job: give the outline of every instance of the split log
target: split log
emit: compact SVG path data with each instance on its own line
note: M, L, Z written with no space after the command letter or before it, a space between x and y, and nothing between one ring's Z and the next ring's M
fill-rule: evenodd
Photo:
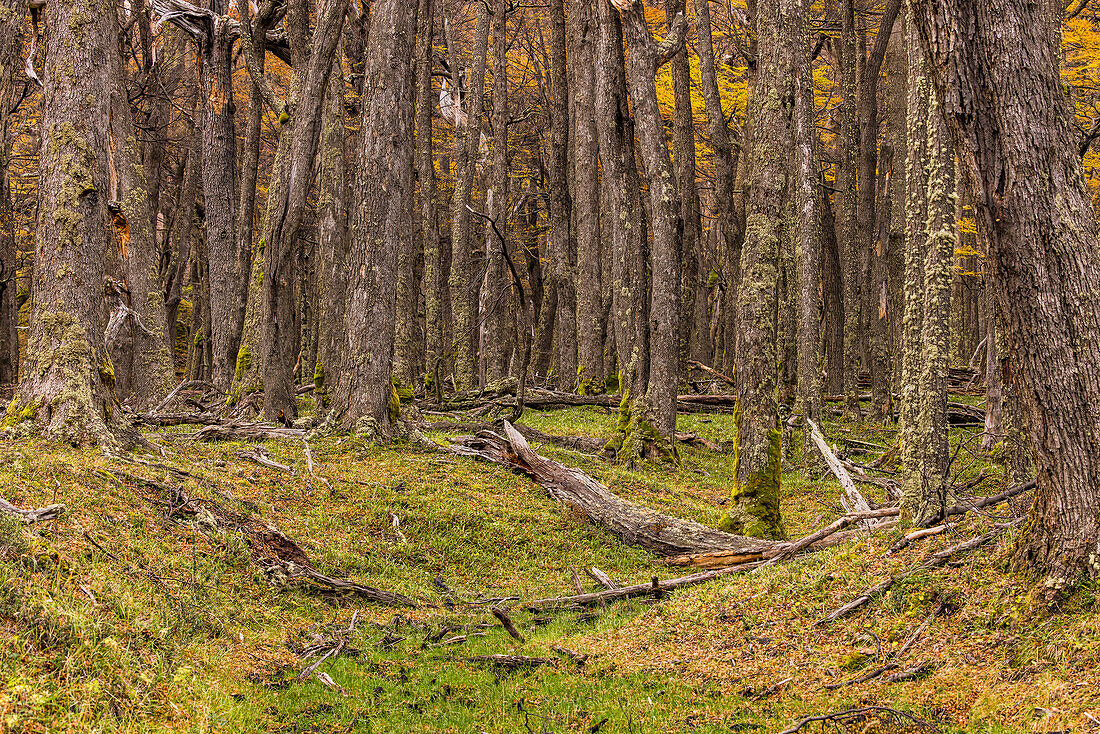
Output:
M60 517L66 510L65 504L52 504L48 506L36 509L26 510L17 507L0 497L0 512L17 517L25 524L51 520Z
M569 468L534 452L520 433L509 422L504 423L506 438L485 430L476 436L456 439L456 444L443 449L457 454L471 456L507 466L529 475L545 489L553 499L575 507L595 524L606 529L627 543L640 546L660 556L665 556L731 550L754 553L777 547L777 542L728 534L692 521L666 515L625 500L612 493L582 471Z
M829 468L840 482L847 499L842 498L842 502L849 513L856 512L866 512L871 510L870 505L858 490L854 482L848 474L840 461L829 447L817 425L811 419L807 418L805 423L810 427L812 440L822 454Z

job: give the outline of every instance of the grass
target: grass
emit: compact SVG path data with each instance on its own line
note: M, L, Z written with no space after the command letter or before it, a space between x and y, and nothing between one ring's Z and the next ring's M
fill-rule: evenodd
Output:
M346 436L310 442L317 472L331 487L309 475L301 441L266 442L274 460L295 467L293 476L241 459L242 443L196 444L165 431L151 437L166 447L165 457L136 457L147 464L27 439L0 443L0 480L5 498L22 507L66 502L66 517L31 529L0 520L0 731L362 732L682 732L779 731L802 716L873 704L892 706L957 732L1088 731L1087 713L1100 718L1100 587L1085 586L1056 614L1032 602L1033 579L1011 573L1005 564L1011 538L937 570L909 577L851 617L817 628L813 622L882 577L917 566L929 553L985 530L996 518L969 517L953 532L886 555L897 534L882 533L743 576L729 577L653 600L614 603L603 609L537 616L513 604L511 615L528 639L522 645L511 639L488 613L488 600L501 597L532 598L570 593L572 568L598 567L624 583L677 574L643 551L623 545L522 477L498 467L400 445L382 448ZM282 585L257 566L241 536L170 515L171 495L134 477L180 486L188 493L274 524L299 544L323 571L415 597L422 607L398 611ZM730 488L731 457L682 446L682 464L631 471L574 451L539 446L539 451L592 474L625 498L713 525ZM839 487L822 469L803 470L797 448L784 472L783 520L791 537L819 528L842 512ZM946 608L900 663L928 662L933 670L920 680L890 684L880 679L827 691L823 684L855 678L878 667L942 603ZM524 421L548 433L610 436L615 417L602 409L529 412ZM294 652L347 626L356 617L347 650L319 666L343 691L294 678L305 665ZM554 658L555 665L513 672L490 669L466 659L495 652ZM961 431L952 432L963 476L986 468L988 492L998 484L999 468L971 451ZM688 415L679 426L719 442L732 435L729 416ZM825 425L826 434L888 445L893 434L873 426ZM591 656L583 667L556 655L554 645ZM439 644L462 633L474 633L463 643Z

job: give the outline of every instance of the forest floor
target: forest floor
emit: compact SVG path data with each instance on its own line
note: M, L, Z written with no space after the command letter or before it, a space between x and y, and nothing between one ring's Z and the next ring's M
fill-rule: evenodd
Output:
M60 520L32 525L0 524L0 731L361 732L780 732L804 717L873 706L905 711L935 728L895 724L889 711L852 716L829 731L1078 732L1100 727L1100 587L1084 586L1055 614L1031 600L1036 580L1007 570L1011 533L997 545L959 556L943 568L910 576L851 616L819 627L813 622L890 574L916 567L934 551L967 539L1027 507L1023 497L989 515L969 514L951 531L888 554L900 532L885 531L744 575L728 576L656 599L644 598L555 614L525 612L522 600L573 593L572 573L596 567L625 584L684 575L642 550L629 547L547 496L533 481L502 467L402 444L383 448L349 437L310 440L308 457L302 440L264 441L270 458L293 471L262 467L241 455L251 444L194 442L174 431L149 434L166 452L129 459L24 440L0 442L0 495L21 508L64 502L69 510ZM682 466L631 471L574 451L534 445L538 451L585 471L633 501L713 526L729 493L732 457L700 448L682 446ZM322 572L408 595L421 602L417 609L395 609L277 584L256 565L242 536L216 528L205 502L272 523L301 546ZM839 485L822 469L801 472L798 451L783 478L785 527L792 539L824 526L842 514ZM580 408L526 413L523 421L553 435L610 436L617 417L606 409ZM718 443L732 437L730 415L686 415L679 425ZM889 429L826 423L830 442L845 436L886 447L893 439ZM496 653L548 658L552 664L509 672L469 658ZM992 494L1000 488L999 467L971 457L967 447L954 468L992 473L975 494ZM489 612L492 599L507 608L527 642L513 640ZM302 661L302 648L330 649L344 642L303 681L296 678L321 655ZM827 688L865 676L892 662L899 667L865 682ZM928 625L902 657L889 658L924 623ZM888 683L886 675L916 668L916 680ZM554 651L555 645L589 657L581 665ZM187 516L173 486L193 498ZM956 429L954 443L971 435Z

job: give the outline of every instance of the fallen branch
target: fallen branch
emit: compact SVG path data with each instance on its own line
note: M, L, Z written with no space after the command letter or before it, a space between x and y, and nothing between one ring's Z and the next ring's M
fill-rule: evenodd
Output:
M718 371L713 368L694 360L687 360L688 367L700 370L714 377L732 387L737 388L736 383L733 378Z
M262 466L279 470L290 473L294 472L290 466L281 464L271 459L268 451L262 447L255 445L252 449L238 453L238 457L252 461Z
M306 433L305 429L286 428L260 423L230 423L209 425L190 435L190 439L200 441L227 440L244 441L248 442L267 439L294 438L303 438Z
M484 664L495 667L500 667L510 670L548 665L553 666L555 662L551 659L525 656L499 654L492 654L461 658L465 662Z
M899 667L898 663L890 663L880 667L860 677L836 683L823 685L823 690L836 690L840 688L869 681Z
M832 713L807 717L779 733L782 734L795 734L809 724L817 722L845 722L850 720L853 724L870 714L886 714L897 723L908 721L920 728L932 731L936 728L931 724L910 714L886 706L866 706ZM847 730L852 730L846 727L841 727Z
M1004 532L1003 528L972 538L967 541L947 548L936 553L927 561L914 568L897 575L888 578L869 588L856 598L836 609L826 616L813 624L815 626L834 621L861 607L872 599L891 588L895 582L920 571L927 570L941 566L954 554L964 552L981 546L997 538Z
M512 621L505 611L498 607L493 607L489 610L498 620L510 636L522 644L526 641L524 636L517 630Z
M847 512L866 512L871 510L870 505L860 492L840 461L827 444L819 428L813 420L806 418L806 424L810 427L812 440L822 454L828 466L839 481L848 500L841 498Z
M0 512L17 517L26 524L51 520L59 517L65 513L66 509L65 504L52 504L48 506L36 509L26 510L17 507L0 497Z

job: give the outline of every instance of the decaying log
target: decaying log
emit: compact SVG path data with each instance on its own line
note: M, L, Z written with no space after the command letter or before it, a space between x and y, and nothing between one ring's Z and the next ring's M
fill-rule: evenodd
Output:
M201 441L228 440L247 441L254 441L268 439L291 438L301 439L306 435L306 429L288 428L261 423L230 423L209 425L190 435L191 439Z
M662 514L618 497L580 470L570 468L539 455L531 449L521 434L509 422L504 423L506 438L485 430L474 437L455 438L456 444L443 449L454 453L476 457L516 469L532 477L556 500L574 506L595 524L606 529L627 543L640 546L660 556L730 550L757 553L777 546L776 542L744 537L722 532L695 522Z
M65 504L54 504L41 508L29 510L24 510L13 505L0 497L0 512L17 517L23 522L27 524L55 519L63 515L66 509Z
M139 422L148 426L165 427L180 425L214 425L220 423L221 419L213 413L147 413L134 416L134 421Z
M978 510L995 505L1032 489L1036 488L1036 480L1031 481L1009 488L1000 493L968 502L958 504L948 508L944 514L948 517L965 514L973 510Z

